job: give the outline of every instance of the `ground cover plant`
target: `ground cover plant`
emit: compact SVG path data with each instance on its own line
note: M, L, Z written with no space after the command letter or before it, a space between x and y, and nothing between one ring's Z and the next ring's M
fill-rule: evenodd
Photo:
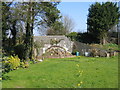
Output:
M30 67L26 69L20 69L9 72L4 76L8 77L10 78L6 80L2 80L3 89L4 88L117 88L118 86L118 57L112 57L108 58L102 57L96 58L98 57L88 57L78 56L80 57L69 58L65 58L59 59L61 58L55 59L46 59L42 62L35 64L30 64Z
M100 44L91 44L90 46L97 48L100 48L106 50L110 50L108 49L115 50L119 50L118 45L116 44L109 43L104 45Z

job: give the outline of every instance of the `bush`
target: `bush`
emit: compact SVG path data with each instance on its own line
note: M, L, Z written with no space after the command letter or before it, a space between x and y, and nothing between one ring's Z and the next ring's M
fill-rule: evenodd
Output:
M79 39L77 41L84 43L90 43L88 44L95 43L99 43L99 39L94 35L91 33L86 32L84 33L78 33L77 38Z
M79 52L77 50L73 50L72 55L76 55L76 52Z
M2 54L7 55L12 55L16 52L14 52L14 47L12 46L7 46L9 47L4 47L2 50Z
M67 35L66 36L71 38L72 41L76 40L77 42L77 39L78 35L77 37L78 33L76 32L72 32Z
M28 62L21 62L20 65L22 68L28 68L29 66Z
M27 62L26 61L24 65L26 69L27 68L29 67L29 63Z
M20 45L16 45L14 48L15 54L19 56L18 57L22 60L25 59L25 45L23 44L18 44Z
M20 67L24 68L24 62L20 62Z
M4 58L3 65L4 72L9 72L10 70L14 70L18 68L20 65L20 58L19 60L18 56L11 56Z
M2 75L4 75L4 74L9 72L10 70L10 66L7 60L8 57L7 56L3 56L2 59Z
M19 60L18 56L13 56L15 57L11 56L9 58L8 56L8 61L10 65L10 68L13 69L17 69L20 65L20 58Z

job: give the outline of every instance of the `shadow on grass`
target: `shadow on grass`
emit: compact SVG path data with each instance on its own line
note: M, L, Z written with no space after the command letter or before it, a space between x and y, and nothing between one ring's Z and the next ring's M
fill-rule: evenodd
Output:
M81 62L77 60L58 60L61 61L70 61L77 62Z
M2 80L11 80L10 76L4 75L3 77L2 75Z

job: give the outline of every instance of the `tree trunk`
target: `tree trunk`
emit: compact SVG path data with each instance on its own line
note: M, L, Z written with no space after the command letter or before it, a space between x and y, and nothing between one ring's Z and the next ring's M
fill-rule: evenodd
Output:
M106 43L106 39L107 38L103 37L103 43L101 44L105 45Z
M30 4L28 4L29 6L28 7L27 16L27 20L26 24L27 22L26 28L26 32L25 43L24 41L25 45L25 49L26 47L25 52L25 60L26 62L29 58L30 52L30 40L31 42L30 38L31 34L30 25Z
M33 57L33 22L31 28L31 32L30 41L31 39L30 44L30 54L29 58L32 59Z
M13 46L17 45L16 44L16 34L17 34L15 26L16 24L16 23L15 21L12 27L12 33L13 37L12 38L13 42Z
M30 57L29 57L32 61L33 55L33 35L34 23L34 3L32 1L31 6L31 10L30 8L31 14L31 22L32 20L30 30L31 30L31 34L30 41L31 39L30 46L31 44L30 48L31 46L30 51Z
M30 28L30 24L28 22L26 28L26 32L25 45L26 49L25 50L25 60L27 61L29 59L30 47L30 30L29 32Z
M106 38L107 40L107 33L103 32L105 33L101 33L100 43L103 45L105 45L107 42Z
M26 33L26 38L25 42L26 46L26 61L27 59L27 58L32 59L33 55L33 31L34 19L34 15L33 11L34 13L33 6L32 2L29 2L29 6L28 11L27 20Z

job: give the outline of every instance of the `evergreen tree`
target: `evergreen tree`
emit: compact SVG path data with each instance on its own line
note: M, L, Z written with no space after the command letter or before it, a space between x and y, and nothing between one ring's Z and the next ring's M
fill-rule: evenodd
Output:
M118 16L119 18L118 8L116 4L117 3L107 2L101 4L97 2L97 3L94 4L90 6L89 11L87 22L88 28L88 32L91 33L96 36L100 39L100 43L104 44L106 43L107 33L112 27L118 23Z
M9 23L8 25L9 21L10 15L9 17L10 11L9 12L10 8L10 7L12 3L13 2L9 3L2 2L2 43L3 49L7 44L6 43L9 29Z
M24 27L25 34L24 32L24 34L25 38L23 43L22 44L24 48L24 58L22 59L26 60L30 59L31 60L33 56L33 33L34 27L39 27L37 26L46 24L47 27L51 28L56 32L54 33L59 33L59 31L58 29L62 27L62 23L60 23L58 19L61 17L59 14L60 13L58 9L57 8L58 3L56 1L55 3L51 2L25 2L21 3L19 2L15 2L13 3L2 3L2 21L3 44L6 44L3 42L7 41L7 33L12 35L11 42L12 40L12 44L7 46L11 46L15 47L17 46L17 49L19 45L16 44L17 36L20 31L19 31L21 27L20 26L19 24L21 23L22 24L22 28ZM15 50L18 55L19 53L17 51L17 50ZM21 35L20 35L20 36L24 37ZM20 47L22 47L21 44ZM9 32L10 31L12 32Z
M60 15L60 12L57 8L57 4L58 6L59 2L43 2L42 5L43 17L42 15L43 23L47 29L47 35L60 35L65 34L63 28L63 26L62 21L61 23L59 19L63 16Z

